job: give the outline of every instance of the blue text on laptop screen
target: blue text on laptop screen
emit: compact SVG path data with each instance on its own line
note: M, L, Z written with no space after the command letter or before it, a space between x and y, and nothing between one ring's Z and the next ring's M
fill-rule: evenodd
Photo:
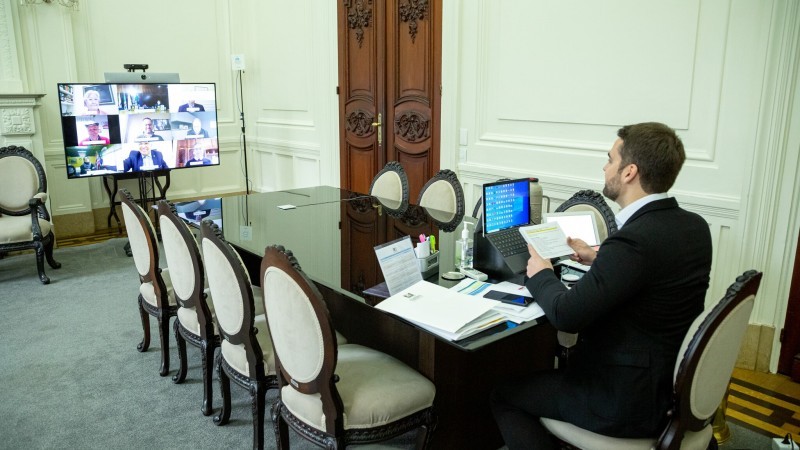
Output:
M525 179L484 186L484 204L485 232L489 233L512 227L527 225L529 221L529 181Z

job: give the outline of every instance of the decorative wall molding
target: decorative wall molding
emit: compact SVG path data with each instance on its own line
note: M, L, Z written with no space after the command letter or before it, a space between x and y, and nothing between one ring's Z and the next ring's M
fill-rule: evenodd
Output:
M32 108L0 108L0 134L5 135L31 135L35 133L35 129Z

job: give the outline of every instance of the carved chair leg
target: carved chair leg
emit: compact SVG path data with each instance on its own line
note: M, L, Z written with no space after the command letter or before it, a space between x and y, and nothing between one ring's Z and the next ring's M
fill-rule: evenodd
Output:
M425 422L418 433L416 441L416 448L424 450L428 449L430 446L432 435L436 427L437 423L437 417L433 411L429 411L426 415L426 419Z
M55 239L54 235L51 233L50 237L45 244L44 251L45 249L45 256L48 263L53 269L59 269L62 265L56 261L53 256L54 243Z
M212 373L214 353L214 345L204 339L201 344L201 352L203 376L204 396L201 412L205 416L212 414L213 404L213 378Z
M159 327L159 335L161 347L161 365L159 373L162 377L168 375L169 369L169 324L170 316L163 311L162 310L157 319Z
M226 372L222 367L222 357L220 352L216 359L216 363L219 381L220 381L220 389L222 400L222 406L220 412L213 418L213 422L217 425L223 425L228 423L230 416L231 403L230 394L230 381Z
M279 398L273 405L272 414L273 425L276 441L277 448L281 450L289 450L289 440L288 427L280 412L281 408L281 402Z
M176 318L173 326L179 361L179 367L176 374L172 378L173 382L177 384L184 383L188 369L186 345L186 342L180 332L180 324L178 319Z
M262 450L264 447L264 424L265 410L266 384L264 380L255 380L250 389L252 397L253 429L253 448L256 450Z
M49 284L50 280L45 273L44 268L44 245L41 241L35 242L35 251L37 266L38 273L40 280L43 284Z
M141 295L138 298L139 311L143 329L143 337L142 341L138 344L137 349L140 352L144 352L148 350L150 343L150 331L149 316L147 312L144 308L142 302L144 301Z

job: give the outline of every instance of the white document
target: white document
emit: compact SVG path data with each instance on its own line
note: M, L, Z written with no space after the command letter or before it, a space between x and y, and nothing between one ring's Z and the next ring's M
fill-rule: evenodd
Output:
M497 284L493 284L469 279L466 279L450 289L469 295L483 297L488 291L493 290L508 293L528 296L532 296L525 286L520 285L508 282L502 282ZM495 303L493 310L503 315L505 319L519 324L520 323L536 319L545 316L544 312L540 306L535 302L527 306L516 305L505 303L496 300L486 299Z
M456 340L464 338L505 321L502 315L492 310L496 302L487 299L466 295L423 280L379 303L375 308L394 314L449 340Z
M544 223L544 224L528 226L519 228L520 232L526 241L533 246L542 258L547 259L560 257L573 254L575 252L566 243L566 236L558 223Z
M419 265L409 235L394 241L381 245L375 247L375 252L385 280L390 295L393 295L422 280Z

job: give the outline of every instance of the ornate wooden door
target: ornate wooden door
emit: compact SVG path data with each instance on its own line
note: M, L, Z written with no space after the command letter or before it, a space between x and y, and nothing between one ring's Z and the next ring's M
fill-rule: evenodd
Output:
M340 183L342 188L367 194L372 179L388 161L396 160L401 163L408 176L411 203L415 203L423 184L439 170L439 134L441 67L441 0L338 0L340 137ZM368 248L403 235L416 236L433 231L429 222L415 217L404 220L387 219L361 202L344 208L342 216L342 282L344 287L357 292L375 285L383 279L375 259L353 259L355 248Z
M390 160L400 161L408 175L411 200L415 201L424 183L439 170L439 148L441 89L441 0L340 0L338 9L339 33L340 156L341 187L358 192L367 192L372 178Z

